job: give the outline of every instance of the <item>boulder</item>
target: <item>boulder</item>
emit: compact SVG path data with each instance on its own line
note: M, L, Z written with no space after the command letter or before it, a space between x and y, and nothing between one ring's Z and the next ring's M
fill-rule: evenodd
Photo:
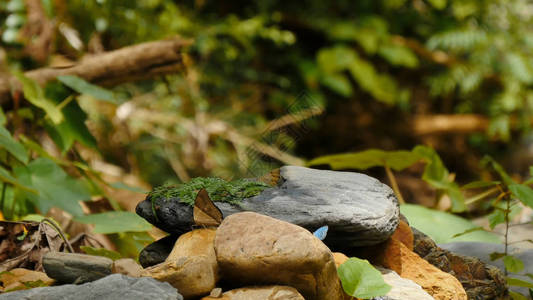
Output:
M43 257L42 264L47 275L61 283L75 283L77 284L84 283L96 280L111 274L113 261L110 259L105 257L82 254L75 253L55 252L47 252Z
M226 281L257 285L280 284L294 287L307 299L328 299L335 300L343 298L343 294L337 274L332 253L322 242L302 227L266 216L250 212L233 214L225 219L217 230L215 240L215 250L222 276Z
M373 259L373 264L380 265L394 271L403 278L410 279L420 286L435 299L440 300L467 300L467 295L460 282L454 276L439 269L428 262L410 250L401 242L391 237L383 246L381 250Z
M255 287L247 287L235 289L228 291L224 293L219 297L207 296L209 297L204 297L200 300L248 300L252 299L257 300L304 300L303 296L295 289L291 287L285 286L259 286Z
M152 300L156 299L167 300L184 300L178 291L167 283L157 281L151 278L134 278L118 274L114 274L92 282L78 285L68 284L59 286L35 288L26 290L0 294L0 300L18 300L22 299L43 300L69 299L84 300L102 299L111 300L123 300L127 299L146 300Z
M413 228L415 238L414 247L414 251L430 263L441 270L450 273L460 281L468 295L469 299L508 299L508 292L505 277L499 269L482 261L475 257L457 254L440 248L435 244L433 240L421 232ZM489 245L480 245L485 247L490 251ZM482 249L483 247L471 249ZM527 289L520 292L527 292Z
M360 173L319 170L294 166L285 166L280 169L280 178L277 186L265 190L256 197L244 199L237 205L219 202L214 203L222 210L224 216L244 211L252 211L301 226L312 231L324 225L329 225L328 235L324 242L331 247L348 247L378 244L386 240L394 231L398 225L399 213L398 201L390 188L376 179ZM144 201L140 202L136 208L136 212L155 226L167 232L179 234L189 230L194 223L192 216L192 207L181 202L178 198L162 199L156 199L153 206L149 197Z
M117 273L125 275L132 277L140 277L142 270L143 270L141 266L134 260L130 258L123 258L121 259L115 260L112 265L112 273Z
M167 282L178 289L183 296L188 299L208 294L215 286L218 279L218 266L214 249L213 242L215 235L215 229L197 229L180 236L171 253L163 263L147 268L142 272L142 276L147 276L152 277L158 280Z
M148 245L140 252L139 257L139 262L143 268L145 268L164 262L172 250L175 243L178 238L178 235L169 235Z

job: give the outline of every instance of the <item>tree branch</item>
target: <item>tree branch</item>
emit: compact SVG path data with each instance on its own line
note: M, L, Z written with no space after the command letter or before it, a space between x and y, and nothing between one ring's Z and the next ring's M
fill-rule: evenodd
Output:
M61 75L74 75L82 78L90 82L105 85L113 85L124 82L149 78L154 76L163 74L174 73L183 69L183 58L182 51L183 47L191 44L190 40L185 40L178 38L163 40L139 44L100 54L87 56L75 64L64 68L41 68L26 72L25 75L43 85ZM0 74L0 104L5 103L11 99L11 93L15 91L19 91L21 87L17 79L12 76Z

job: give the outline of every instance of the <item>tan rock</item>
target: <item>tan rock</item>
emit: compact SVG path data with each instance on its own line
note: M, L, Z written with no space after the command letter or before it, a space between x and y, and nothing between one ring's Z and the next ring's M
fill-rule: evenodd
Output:
M282 284L294 287L307 299L322 299L335 300L343 298L343 294L337 274L334 259L331 251L308 231L302 227L252 212L244 212L228 216L217 229L215 240L215 250L221 272L226 280L247 284Z
M403 243L409 250L413 251L414 243L414 236L412 231L409 225L405 221L401 220L400 221L397 228L391 237L396 239Z
M202 298L201 300L251 300L249 299L258 300L304 300L303 296L295 289L291 287L287 286L258 286L256 287L247 287L231 290L225 293L220 297L211 297L211 296Z
M44 272L40 272L21 268L17 268L9 271L3 272L0 275L0 291L7 291L25 289L33 287L48 286L52 285L55 281L47 276Z
M467 295L461 284L456 278L449 274L438 269L407 248L403 243L391 237L384 245L382 252L374 258L374 264L381 265L398 273L401 277L409 279L419 285L435 299L440 300L467 300Z
M208 294L215 286L218 279L218 266L213 246L213 242L215 235L215 229L198 229L184 234L177 240L173 249L166 261L160 264L147 268L142 272L142 276L147 276L152 277L158 280L167 282L178 289L179 293L183 295L185 299L188 299Z
M345 254L338 252L334 252L332 253L333 255L336 267L337 268L342 264L348 260L349 259Z
M132 277L140 277L143 269L142 268L136 261L130 258L122 258L124 259L119 259L114 261L112 267L112 273L118 273L126 275Z

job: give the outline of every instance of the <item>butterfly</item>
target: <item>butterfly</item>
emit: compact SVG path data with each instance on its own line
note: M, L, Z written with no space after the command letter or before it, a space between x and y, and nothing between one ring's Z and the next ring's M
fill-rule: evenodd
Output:
M276 186L277 185L279 181L281 176L280 174L280 170L281 169L277 168L262 176L258 179L260 181L267 184L272 186Z
M323 240L326 238L328 230L328 225L326 225L319 228L315 231L314 231L313 235L318 238L318 239Z
M201 189L198 193L195 200L193 211L193 219L195 224L201 226L216 226L220 225L223 219L223 215L219 208L213 203L205 189Z

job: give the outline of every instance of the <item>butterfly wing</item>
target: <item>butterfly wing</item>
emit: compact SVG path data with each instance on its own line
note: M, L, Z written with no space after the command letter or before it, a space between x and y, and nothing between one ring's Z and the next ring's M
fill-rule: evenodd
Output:
M258 179L260 181L267 184L272 186L276 186L278 183L280 179L280 170L281 169L277 168L262 176Z
M328 226L326 225L325 225L316 230L313 234L314 235L318 238L318 239L323 240L326 238L328 230Z
M193 218L196 225L205 226L218 226L222 221L223 217L222 213L218 207L213 203L205 189L201 189L198 193L195 202L193 210Z

